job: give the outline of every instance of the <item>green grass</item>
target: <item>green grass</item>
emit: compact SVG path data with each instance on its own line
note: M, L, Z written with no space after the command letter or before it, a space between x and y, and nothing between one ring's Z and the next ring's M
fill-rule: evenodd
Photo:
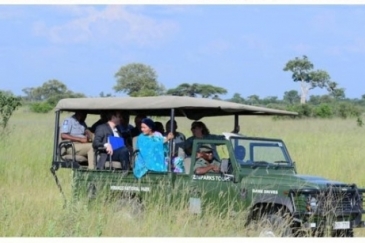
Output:
M169 209L167 205L160 203L150 207L144 216L143 220L136 218L129 219L122 211L115 212L113 205L104 204L89 206L82 202L70 205L66 209L62 208L63 204L62 197L49 170L52 156L54 118L53 113L47 114L32 114L25 109L20 109L11 118L7 135L2 135L0 143L0 217L0 236L160 236L250 236L250 230L244 228L241 220L226 218L221 218L216 215L207 215L202 218L197 218L188 214L183 208L179 210ZM350 183L355 183L360 187L365 187L363 145L365 134L365 128L357 127L355 119L343 120L339 119L325 120L281 120L275 121L268 117L240 117L241 133L250 136L281 138L285 141L292 158L296 161L298 172L302 174L309 174L321 176L334 180ZM233 125L233 117L203 118L212 133L218 134L222 132L232 131ZM59 170L58 174L67 198L71 199L71 172L67 170ZM177 118L179 130L189 137L191 122L183 118ZM98 116L89 116L87 120L88 126L97 120ZM356 230L356 236L365 236L365 230ZM165 123L167 119L162 118L157 119ZM199 230L206 227L213 230ZM62 117L69 115L64 113Z

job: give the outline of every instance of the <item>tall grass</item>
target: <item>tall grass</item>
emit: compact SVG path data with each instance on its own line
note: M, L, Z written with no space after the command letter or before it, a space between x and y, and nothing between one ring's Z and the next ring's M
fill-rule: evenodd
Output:
M53 114L33 114L24 109L19 109L10 120L8 133L0 136L0 236L247 236L254 235L250 230L244 227L242 218L232 218L223 216L207 214L202 217L190 216L184 207L177 208L171 208L163 202L148 206L143 217L130 217L122 210L116 210L113 204L100 203L91 205L83 201L71 203L71 201L64 210L62 197L49 170L52 157L54 118ZM365 128L357 127L355 120L343 120L339 119L325 120L282 120L274 121L268 117L240 117L241 133L250 136L281 138L285 141L292 157L296 162L299 173L316 175L348 183L355 183L360 187L365 187L363 142L365 137ZM233 117L203 118L212 133L230 132L233 127ZM67 199L71 199L71 174L70 170L60 169L58 175ZM177 118L179 130L189 137L191 133L189 129L191 122L183 118ZM98 116L89 116L87 120L89 126L97 120ZM365 236L365 230L356 230L355 236ZM166 118L157 119L166 123ZM64 113L62 117L69 115Z

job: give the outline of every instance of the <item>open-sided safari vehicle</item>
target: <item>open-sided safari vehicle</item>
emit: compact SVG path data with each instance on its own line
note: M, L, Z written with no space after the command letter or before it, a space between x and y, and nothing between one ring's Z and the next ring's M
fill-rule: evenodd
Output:
M365 226L362 220L364 189L359 189L356 185L327 180L317 176L299 175L283 141L279 139L248 137L239 134L239 115L296 115L296 113L239 104L223 101L199 98L168 96L159 97L121 98L77 98L60 100L56 107L53 156L51 170L60 188L56 173L59 168L70 168L73 173L73 190L75 198L86 195L91 198L102 192L115 195L135 206L152 202L156 195L164 194L168 200L185 201L191 213L197 214L204 213L208 207L211 214L212 206L219 212L250 212L245 217L247 223L258 222L260 218L265 224L261 234L286 236L297 235L305 231L320 236L326 235L337 236L353 236L353 228ZM235 129L230 133L224 133L226 139L216 140L195 139L193 143L192 155L196 154L199 147L203 144L209 144L219 148L221 152L218 159L221 163L220 172L201 175L194 175L195 155L184 159L185 173L174 173L170 162L167 172L159 173L151 171L141 178L137 180L132 171L113 170L111 162L104 170L95 170L81 165L86 162L74 155L67 157L61 155L62 148L73 147L73 143L59 140L60 112L74 112L82 109L90 114L98 114L102 111L115 110L127 111L133 115L141 113L151 116L185 117L191 120L198 120L204 117L232 115ZM172 152L173 144L169 144Z

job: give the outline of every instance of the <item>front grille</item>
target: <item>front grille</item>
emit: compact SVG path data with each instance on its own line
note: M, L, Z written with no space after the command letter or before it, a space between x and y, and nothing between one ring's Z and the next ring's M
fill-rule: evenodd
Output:
M318 199L319 203L318 202L318 207L320 211L330 212L336 214L341 214L355 210L359 209L359 206L357 202L355 193L329 191L329 192L322 193L320 194Z
M314 196L317 200L317 205L316 209L312 213L320 214L324 216L329 214L338 216L351 214L358 213L362 213L363 207L363 189L357 189L355 185L340 186L332 185L328 185L326 190L313 189L309 189L293 190L292 192L294 196L297 200L294 200L296 207L301 209L306 208L308 212L308 199ZM299 196L302 195L302 200L298 200L299 198L295 196Z

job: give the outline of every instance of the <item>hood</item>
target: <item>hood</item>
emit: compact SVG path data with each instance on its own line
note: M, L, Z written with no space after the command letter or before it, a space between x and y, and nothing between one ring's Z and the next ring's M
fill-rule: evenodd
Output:
M265 186L271 186L276 185L282 187L299 188L307 187L308 188L315 188L319 189L328 187L328 185L333 185L341 187L346 187L349 185L345 183L324 178L319 176L298 174L279 174L277 173L273 174L262 171L258 173L253 173L243 178L242 183L245 184L247 183Z
M330 180L322 177L310 175L306 175L296 174L294 175L290 175L304 181L314 184L316 184L326 186L329 184L330 185L341 185L346 186L347 184L342 182Z

